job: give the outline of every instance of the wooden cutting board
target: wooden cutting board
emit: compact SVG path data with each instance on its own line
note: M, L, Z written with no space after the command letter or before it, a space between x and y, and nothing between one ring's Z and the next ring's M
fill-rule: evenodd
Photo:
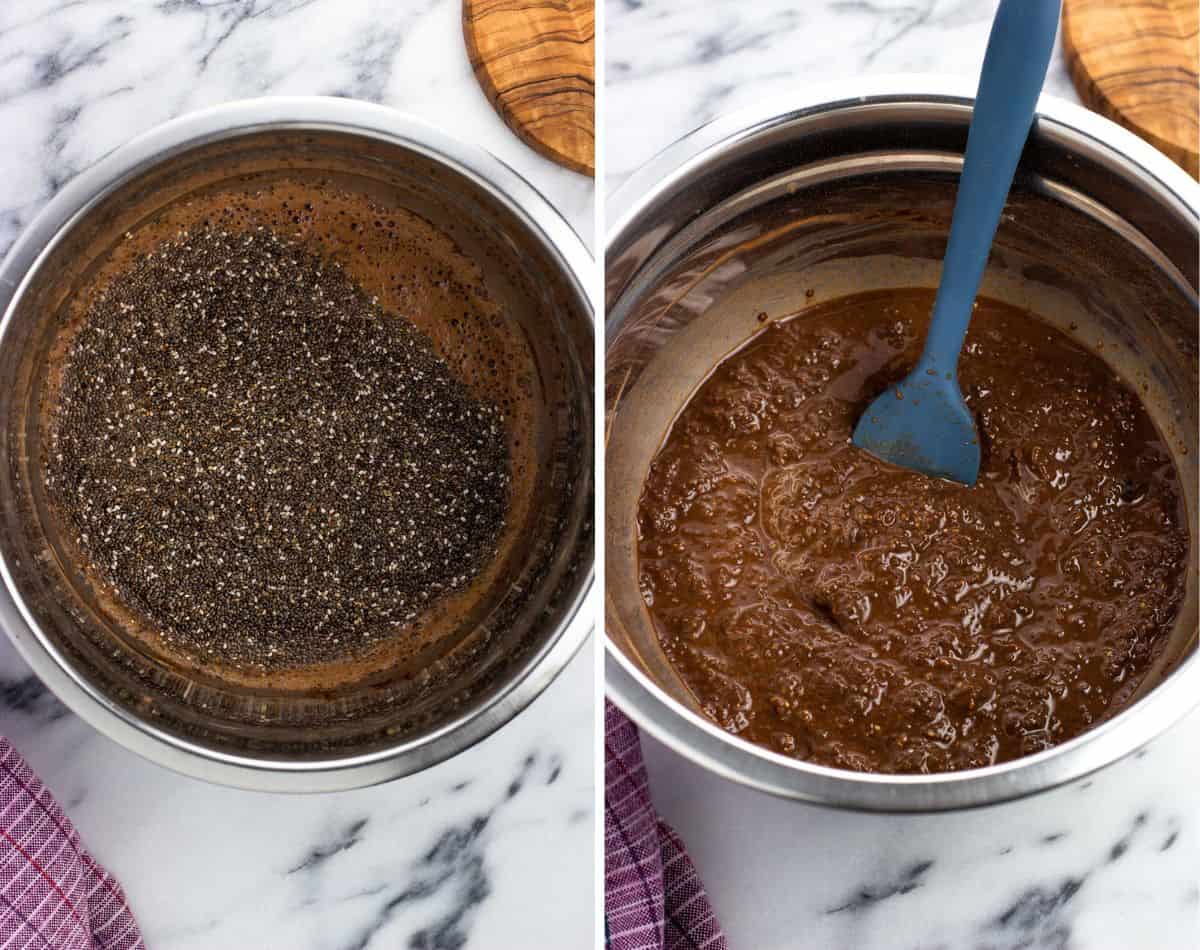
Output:
M594 0L463 0L463 27L467 50L474 72L489 100L512 130L534 149L566 167L594 176Z
M1140 135L1196 177L1200 177L1200 83L1198 75L1200 0L1064 0L1062 24L1064 51L1076 90L1087 105Z

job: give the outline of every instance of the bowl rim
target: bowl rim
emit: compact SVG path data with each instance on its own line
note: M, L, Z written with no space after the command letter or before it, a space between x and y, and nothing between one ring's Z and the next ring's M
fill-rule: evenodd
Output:
M1200 706L1200 650L1192 652L1148 695L1103 724L1051 749L995 766L933 775L891 775L840 770L793 759L738 738L680 704L640 671L606 633L605 684L610 698L641 728L675 752L725 778L772 795L847 810L888 813L928 813L989 806L1030 796L1084 777L1135 752ZM607 198L606 254L622 244L642 210L723 149L803 116L875 103L923 101L970 107L975 97L971 81L942 75L896 74L810 85L796 96L778 97L717 117L667 146L628 176ZM1052 95L1039 97L1036 118L1085 136L1124 164L1131 165L1171 194L1200 226L1200 185L1161 153L1129 131L1094 112ZM605 314L607 335L619 329Z
M538 190L506 163L482 147L462 141L417 118L389 107L357 100L318 96L277 96L233 101L188 113L143 132L79 173L51 198L17 238L0 265L0 346L9 328L15 308L48 254L100 201L139 174L196 147L266 131L305 130L351 134L400 146L448 167L481 188L519 220L557 262L595 327L595 306L590 275L595 261L578 234ZM69 709L113 741L154 762L195 778L245 789L280 792L338 791L375 784L417 772L462 752L503 726L540 695L583 645L594 626L589 606L594 600L595 544L585 577L571 599L556 632L481 703L425 733L373 752L300 761L280 761L214 749L161 729L115 702L82 677L40 630L16 588L7 555L0 551L0 626L34 672Z

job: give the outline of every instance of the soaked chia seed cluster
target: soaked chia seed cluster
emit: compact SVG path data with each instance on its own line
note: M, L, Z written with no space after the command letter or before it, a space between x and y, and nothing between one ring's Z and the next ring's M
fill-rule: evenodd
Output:
M379 307L337 266L262 229L237 235L208 227L179 236L126 268L92 304L68 352L46 465L48 488L95 567L128 606L145 615L171 648L202 662L243 670L294 668L355 657L397 634L438 597L465 586L495 553L509 499L510 464L502 412L473 398L412 323Z

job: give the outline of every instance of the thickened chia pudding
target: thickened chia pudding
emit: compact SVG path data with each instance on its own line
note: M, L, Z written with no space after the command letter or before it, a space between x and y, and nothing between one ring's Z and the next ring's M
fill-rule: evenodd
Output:
M982 468L971 488L893 467L850 445L852 427L873 398L903 377L916 359L933 303L933 290L906 289L853 295L808 307L801 318L770 324L712 370L674 421L651 466L637 510L640 588L665 654L708 716L728 731L792 757L855 771L929 773L988 766L1060 744L1112 716L1129 702L1164 649L1184 597L1189 531L1178 474L1165 444L1135 392L1101 358L1027 311L981 297L959 367L961 387L982 435Z

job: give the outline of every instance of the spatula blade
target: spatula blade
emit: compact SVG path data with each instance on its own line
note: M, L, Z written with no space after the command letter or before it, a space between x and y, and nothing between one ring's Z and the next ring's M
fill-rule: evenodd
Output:
M918 471L928 476L952 480L971 487L977 481L981 460L980 442L974 420L962 397L955 380L922 372L913 374L878 397L862 415L853 433L852 444L889 463Z

